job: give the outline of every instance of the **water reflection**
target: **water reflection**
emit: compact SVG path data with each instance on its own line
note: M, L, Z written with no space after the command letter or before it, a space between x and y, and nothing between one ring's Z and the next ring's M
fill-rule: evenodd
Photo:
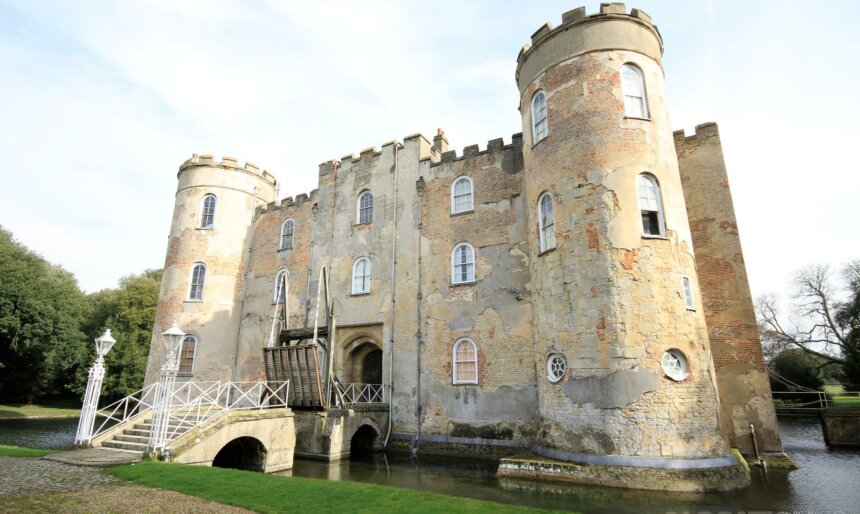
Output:
M486 460L420 457L416 459L407 454L372 454L362 459L331 464L297 459L294 468L282 475L374 483L513 504L601 513L637 513L749 511L814 512L858 512L860 504L860 450L832 450L825 446L818 421L814 419L782 419L780 423L785 450L802 468L791 472L772 469L766 472L753 467L751 487L738 491L700 494L639 491L591 486L505 479L495 477L497 462ZM39 448L70 448L73 443L78 419L50 419L0 420L0 443Z
M49 419L32 418L28 419L0 419L0 444L43 449L68 449L73 447L78 422L78 418L61 418Z

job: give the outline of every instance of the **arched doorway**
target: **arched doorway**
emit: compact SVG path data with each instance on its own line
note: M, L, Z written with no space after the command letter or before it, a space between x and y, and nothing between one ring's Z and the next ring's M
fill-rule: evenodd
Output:
M362 362L362 382L365 384L382 384L382 362L383 352L379 348L368 353L364 358Z
M241 437L231 441L220 450L213 460L212 467L230 468L264 472L266 459L267 451L264 445L258 439L251 437Z
M351 439L350 448L350 459L357 459L362 460L371 457L377 445L379 435L374 427L367 425L362 425L355 433Z

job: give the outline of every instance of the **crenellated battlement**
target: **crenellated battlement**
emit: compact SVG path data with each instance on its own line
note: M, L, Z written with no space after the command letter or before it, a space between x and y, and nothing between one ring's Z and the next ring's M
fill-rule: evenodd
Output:
M692 134L687 136L685 130L681 129L673 132L673 138L676 145L702 138L719 137L719 130L717 125L714 121L696 125Z
M203 166L210 167L215 167L240 171L250 173L258 176L273 185L277 184L277 179L266 170L260 170L259 166L248 161L241 165L235 157L229 156L222 156L220 161L215 158L212 154L192 154L192 156L180 165L177 176L182 174L186 170L191 168Z
M439 162L432 162L430 167L435 167L454 162L471 159L480 156L490 156L497 155L502 156L507 152L513 151L522 153L522 133L517 133L512 135L510 144L505 145L503 138L497 138L488 141L483 152L480 148L478 144L470 145L463 148L462 155L458 156L456 150L450 150L442 152Z
M255 217L265 212L282 210L294 207L298 207L299 208L306 204L308 208L318 202L318 189L313 189L309 194L301 193L294 198L292 197L287 197L262 205L257 206L255 214Z
M649 15L642 10L633 8L628 14L624 2L601 3L599 12L588 15L584 6L563 13L561 25L555 27L549 21L537 29L531 36L531 42L524 45L517 56L516 78L522 89L535 73L549 65L556 63L560 55L572 56L598 49L632 49L643 52L659 60L663 50L663 43L659 31ZM558 38L558 42L565 50L560 53L549 50L531 66L538 68L526 70L527 81L520 83L520 74L529 58L539 53L539 49L554 38ZM630 25L622 26L618 22L632 23L656 37L656 43L642 46L642 36L629 29Z

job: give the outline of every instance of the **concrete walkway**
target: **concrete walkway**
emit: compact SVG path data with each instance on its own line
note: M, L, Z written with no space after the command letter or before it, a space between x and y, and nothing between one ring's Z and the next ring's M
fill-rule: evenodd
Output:
M125 465L137 463L141 461L142 456L140 452L132 452L100 448L90 448L53 454L42 457L43 460L47 460L80 466L97 467L109 467Z

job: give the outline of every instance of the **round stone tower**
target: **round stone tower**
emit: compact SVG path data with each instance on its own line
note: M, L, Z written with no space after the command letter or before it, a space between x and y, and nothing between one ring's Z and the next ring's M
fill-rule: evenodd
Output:
M235 158L225 156L219 163L210 155L195 155L180 166L175 204L153 334L146 383L155 381L166 354L161 335L175 320L183 331L194 336L197 343L185 369L180 368L180 378L192 375L195 381L233 380L244 282L253 215L256 207L274 201L276 197L276 179L249 162L240 167Z
M628 15L622 3L601 4L600 14L586 15L584 7L565 13L561 27L542 26L520 53L516 72L523 126L526 201L529 208L532 286L541 425L538 449L555 458L609 465L669 467L686 462L709 462L716 467L734 462L721 435L717 395L704 317L698 292L691 237L665 96L661 36L648 15L634 8Z

